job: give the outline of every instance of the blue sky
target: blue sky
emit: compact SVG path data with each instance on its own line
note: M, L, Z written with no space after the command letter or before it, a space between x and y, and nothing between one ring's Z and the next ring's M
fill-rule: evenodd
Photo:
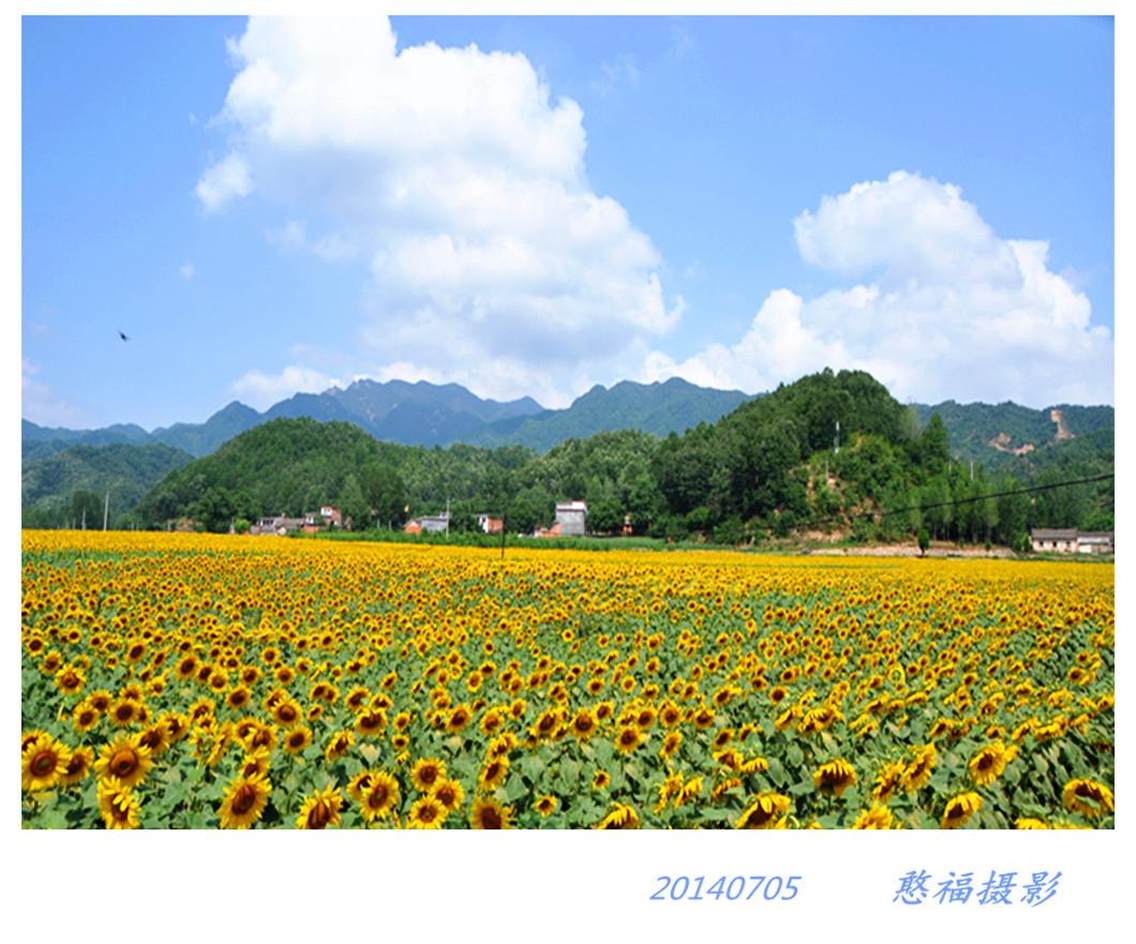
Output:
M227 18L25 18L23 23L23 416L53 426L200 421L235 397L261 408L287 395L365 376L463 382L481 396L531 396L558 407L596 382L683 376L700 384L760 391L826 365L869 368L903 400L1014 400L1031 404L1113 401L1113 32L1110 18L402 18L360 25L260 24Z

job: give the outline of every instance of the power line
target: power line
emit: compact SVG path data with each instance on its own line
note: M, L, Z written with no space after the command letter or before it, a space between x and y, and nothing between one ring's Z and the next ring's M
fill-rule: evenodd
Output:
M837 515L811 520L810 525L826 523L830 521L840 521L850 518L870 517L881 518L918 511L921 512L941 508L975 503L987 500L1039 492L1065 487L1115 479L1115 473L1103 473L1098 475L1067 481L1037 485L961 498L946 501L882 511L874 511Z

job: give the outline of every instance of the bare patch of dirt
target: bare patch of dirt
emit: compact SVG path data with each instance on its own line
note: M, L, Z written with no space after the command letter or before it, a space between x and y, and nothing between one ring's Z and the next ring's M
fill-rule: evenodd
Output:
M1061 409L1053 408L1050 412L1050 420L1055 423L1057 429L1054 437L1054 441L1059 442L1068 440L1075 437L1066 425Z
M1035 450L1034 444L1030 443L1026 443L1018 447L1011 446L1011 437L1006 432L1001 432L993 439L988 442L988 445L1000 451L1018 456L1025 455Z

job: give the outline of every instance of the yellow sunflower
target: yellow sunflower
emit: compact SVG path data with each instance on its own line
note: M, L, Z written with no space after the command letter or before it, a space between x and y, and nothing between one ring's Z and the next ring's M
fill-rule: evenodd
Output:
M598 728L599 723L593 712L587 708L580 708L572 719L570 729L573 736L582 741L587 740L594 734Z
M108 713L108 717L113 725L121 727L129 726L137 719L139 704L134 699L121 698L111 704Z
M430 795L444 807L448 813L453 812L461 807L465 796L464 789L458 781L453 779L447 779L437 784Z
M512 809L501 805L489 797L478 797L472 804L470 815L470 823L474 829L502 829L509 828L511 823Z
M97 794L99 809L107 829L134 829L140 826L141 803L128 786L116 778L112 777L98 783Z
M22 753L21 760L22 784L24 790L34 792L48 789L56 785L60 778L66 775L70 758L70 753L66 746L47 735L43 735L30 742Z
M615 747L622 753L629 754L636 750L643 742L647 738L636 725L626 725L620 730L615 739Z
M250 777L238 777L229 787L222 801L218 814L222 828L239 829L248 828L259 820L267 804L271 790L271 784L265 775L258 774Z
M435 785L445 779L447 775L446 765L442 760L435 758L422 758L416 762L411 771L411 779L415 789L422 793L429 793Z
M392 776L384 772L372 772L369 783L363 792L360 801L361 814L366 822L371 823L378 819L384 818L399 806L400 798L400 788L397 780Z
M1001 741L996 741L979 750L970 760L968 764L968 770L974 783L980 786L985 786L995 781L1004 771L1007 764L1016 754L1018 748L1014 747L1007 749Z
M736 829L760 829L777 828L780 824L792 805L789 797L779 793L767 792L758 795L742 814L735 824Z
M546 818L552 814L556 810L558 803L557 798L551 795L542 795L534 802L533 807L541 816Z
M296 829L322 829L339 825L343 799L338 787L328 786L305 798L296 821Z
M353 732L349 730L343 730L332 734L327 743L325 750L325 760L329 763L346 756L355 742L355 737Z
M893 796L900 786L907 768L903 762L890 762L885 764L877 776L871 794L874 800L885 803Z
M1065 785L1062 794L1063 805L1070 811L1080 813L1089 819L1096 819L1114 811L1114 801L1112 791L1105 785L1089 779L1078 778L1070 781Z
M151 751L141 743L138 735L120 734L111 742L103 746L95 766L96 773L100 780L115 779L128 788L135 786L144 780L152 766Z
M914 758L906 767L902 776L902 786L907 793L916 792L928 783L937 760L937 752L934 744L928 744L918 749Z
M596 828L605 830L620 829L637 829L640 823L639 817L634 808L627 804L617 803L607 815L597 824Z
M942 829L957 828L965 824L982 806L982 798L975 792L965 792L950 799L946 805L941 822Z
M387 715L382 709L370 708L360 713L356 718L355 730L361 738L377 738L381 735L387 724Z
M288 754L299 755L311 745L313 736L310 728L305 725L296 725L284 735L282 747Z
M869 809L861 812L854 822L851 828L862 830L878 830L891 828L893 821L893 816L889 808L885 804L875 803Z
M857 778L855 771L849 763L843 759L837 759L820 766L813 774L814 784L817 790L829 791L838 796L845 790L856 782Z
M431 795L420 797L412 806L408 815L408 823L411 828L424 829L440 829L449 812L444 805Z
M488 759L479 774L478 783L480 791L490 792L503 784L509 772L509 759L505 756Z
M67 763L66 772L59 776L57 783L61 786L72 786L82 781L89 774L93 761L93 750L88 747L80 747L73 751Z

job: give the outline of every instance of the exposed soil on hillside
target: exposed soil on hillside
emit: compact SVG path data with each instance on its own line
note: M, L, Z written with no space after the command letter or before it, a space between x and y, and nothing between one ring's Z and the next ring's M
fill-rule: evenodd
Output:
M1055 408L1050 410L1050 418L1056 425L1057 429L1054 438L1056 442L1064 441L1073 438L1072 432L1068 429L1060 409Z
M992 447L1000 451L1018 456L1024 455L1034 451L1035 447L1033 443L1026 443L1018 447L1011 446L1011 437L1006 432L1001 432L994 439L990 440L988 444Z

